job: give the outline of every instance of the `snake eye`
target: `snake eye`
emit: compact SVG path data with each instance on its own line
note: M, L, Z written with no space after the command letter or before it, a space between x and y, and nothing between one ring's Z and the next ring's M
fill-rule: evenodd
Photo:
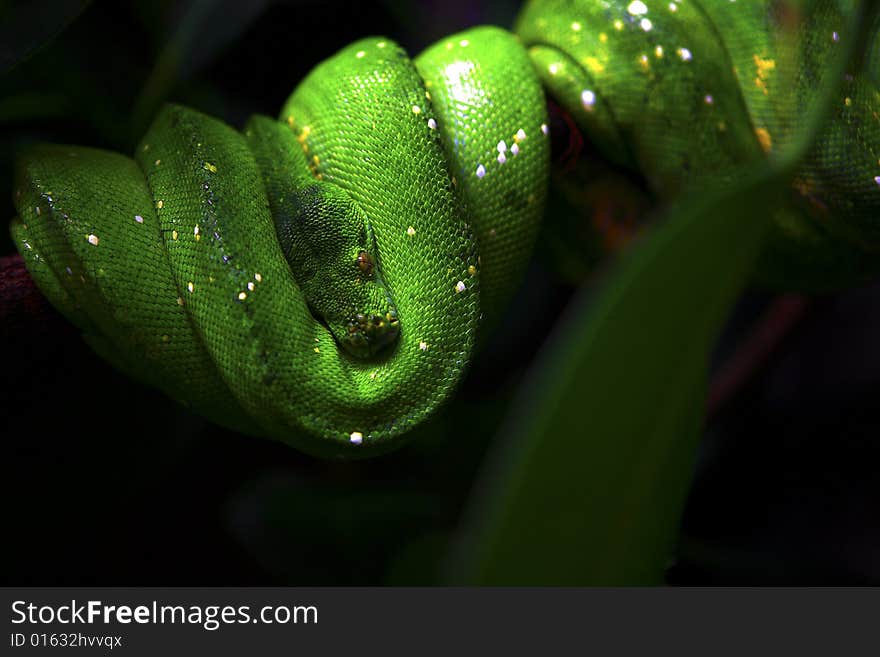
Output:
M358 253L356 261L359 269L364 275L369 276L372 274L374 264L372 258L368 252L362 250Z

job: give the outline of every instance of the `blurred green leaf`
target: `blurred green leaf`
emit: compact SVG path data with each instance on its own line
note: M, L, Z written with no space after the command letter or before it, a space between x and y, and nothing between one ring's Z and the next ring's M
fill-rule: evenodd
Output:
M529 384L499 440L490 472L469 520L473 529L457 579L479 584L659 584L674 540L679 511L689 482L702 414L702 394L708 350L758 251L767 222L759 207L774 203L781 174L763 171L738 189L690 199L622 261L594 305L581 293L536 366L537 375Z
M157 109L166 99L174 85L196 72L225 48L242 35L270 4L271 0L253 0L249 2L238 2L234 0L190 0L185 6L179 19L175 22L171 36L162 48L135 106L133 122L136 134L142 132L152 119Z
M773 209L783 201L794 171L826 117L845 66L854 52L852 46L832 63L826 83L805 115L801 129L774 160L757 162L743 171L735 186L686 197L615 266L597 299L582 291L550 339L495 446L475 493L448 575L454 583L502 585L651 585L661 583L676 540L679 520L690 479L702 422L708 355L723 322L750 273ZM849 24L856 33L860 11L854 11Z

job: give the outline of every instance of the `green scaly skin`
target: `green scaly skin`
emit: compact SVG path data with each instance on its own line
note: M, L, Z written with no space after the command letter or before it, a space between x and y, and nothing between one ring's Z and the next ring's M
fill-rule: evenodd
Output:
M736 169L783 145L821 76L820 63L839 40L840 18L830 2L812 16L800 39L781 43L765 2L682 1L658 3L537 0L525 6L513 34L494 27L476 28L442 40L411 61L395 42L375 37L358 41L316 67L288 99L277 120L256 116L241 133L213 118L174 104L163 108L132 158L73 146L39 146L18 161L13 236L34 279L52 303L76 324L95 351L124 371L235 431L278 438L314 455L363 458L392 448L452 395L486 326L504 327L504 308L530 257L547 194L549 146L544 89L559 101L609 160L642 173L660 204L704 185L734 180ZM846 83L847 98L798 179L790 210L779 216L763 269L766 278L820 287L855 279L876 268L878 182L877 93L870 67Z

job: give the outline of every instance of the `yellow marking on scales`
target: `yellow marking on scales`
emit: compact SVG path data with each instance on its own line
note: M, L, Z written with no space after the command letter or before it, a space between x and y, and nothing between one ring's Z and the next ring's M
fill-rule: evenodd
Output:
M767 81L769 77L769 72L775 69L776 65L775 60L771 59L763 59L757 54L753 54L753 60L756 67L756 72L755 85L766 95L768 94Z
M597 74L602 74L605 70L605 66L597 57L593 56L587 56L582 60L584 64L592 73Z
M765 152L769 152L772 148L772 139L770 133L764 128L757 128L755 131L759 143L761 147Z

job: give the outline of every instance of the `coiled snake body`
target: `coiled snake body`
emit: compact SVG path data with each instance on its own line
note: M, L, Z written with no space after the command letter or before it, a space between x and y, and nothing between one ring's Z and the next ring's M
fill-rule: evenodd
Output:
M505 302L522 275L542 216L550 168L545 91L557 99L610 161L641 171L659 200L733 179L737 167L773 151L796 127L798 112L822 77L820 63L842 38L836 2L826 2L810 16L794 46L779 47L779 18L766 2L695 0L658 3L538 0L525 7L513 32L482 26L442 40L412 60L391 40L373 37L356 42L316 67L289 97L277 120L256 115L241 132L194 110L171 104L162 110L132 157L81 147L45 145L28 150L18 161L13 236L31 274L52 303L80 328L93 349L118 367L228 428L285 440L312 454L359 457L389 449L452 394L469 362L481 322L503 326ZM765 260L767 275L812 281L861 276L880 242L880 226L874 220L878 186L877 89L872 63L846 80L846 99L798 177L790 210L779 214Z

